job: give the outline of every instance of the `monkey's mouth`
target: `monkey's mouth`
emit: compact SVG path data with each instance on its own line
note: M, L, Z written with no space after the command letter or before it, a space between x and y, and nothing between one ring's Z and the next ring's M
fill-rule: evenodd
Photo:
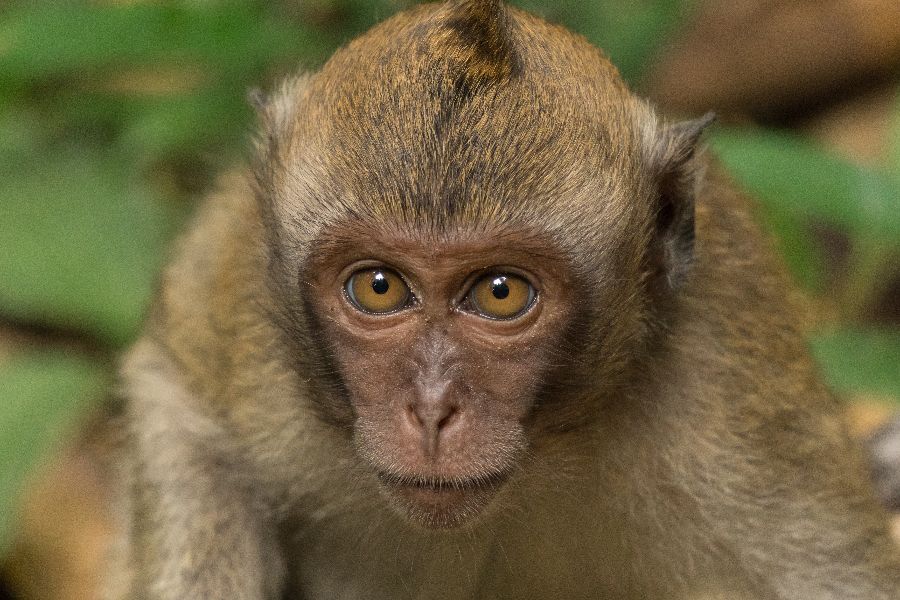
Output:
M404 487L435 492L462 491L490 488L494 488L502 484L508 477L508 472L498 472L482 476L466 478L447 478L410 476L395 474L384 471L379 471L378 476L381 482L391 487Z
M462 478L414 477L380 471L377 476L391 498L399 503L410 519L430 528L449 528L459 526L479 514L484 507L508 478L509 472L498 472L482 476Z

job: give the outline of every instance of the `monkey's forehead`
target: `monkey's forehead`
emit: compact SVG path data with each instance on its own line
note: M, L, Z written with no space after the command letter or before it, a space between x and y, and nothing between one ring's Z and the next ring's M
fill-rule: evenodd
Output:
M584 39L517 9L503 9L500 40L489 39L490 23L476 23L483 14L467 15L478 2L453 2L421 6L396 16L340 50L311 81L301 102L296 125L300 134L321 138L322 147L340 150L342 146L352 146L354 151L394 151L396 155L425 156L451 152L474 154L496 152L495 160L510 159L510 153L523 153L543 162L541 151L559 155L580 146L582 156L600 158L633 150L635 138L628 115L635 100L607 59Z
M607 60L584 39L515 9L506 9L502 40L479 40L478 36L490 35L490 27L474 27L457 12L466 2L419 6L386 22L342 49L304 85L287 89L277 104L294 110L272 121L290 125L273 136L289 139L280 149L277 189L284 222L316 225L361 214L368 222L402 222L430 230L479 229L499 223L534 228L598 229L597 222L624 223L641 207L630 204L626 197L637 198L635 176L640 172L640 136L632 115L635 100Z

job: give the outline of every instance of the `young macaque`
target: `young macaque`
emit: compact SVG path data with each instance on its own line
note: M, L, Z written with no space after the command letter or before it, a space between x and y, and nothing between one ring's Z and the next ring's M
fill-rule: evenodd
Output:
M458 0L414 7L339 50L319 72L292 79L260 105L262 127L255 164L247 173L231 176L204 206L166 273L147 328L123 367L129 429L129 589L122 595L142 600L209 599L754 599L831 600L900 598L900 564L857 453L842 427L837 404L819 381L798 329L786 279L747 206L696 147L711 117L669 126L629 91L607 59L582 38L496 0Z

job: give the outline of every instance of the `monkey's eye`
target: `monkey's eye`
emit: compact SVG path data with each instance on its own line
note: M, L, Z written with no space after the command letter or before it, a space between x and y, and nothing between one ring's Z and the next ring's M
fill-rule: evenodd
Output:
M483 317L498 320L507 320L515 318L526 312L534 302L536 295L536 291L528 281L521 277L510 274L493 274L482 278L474 284L467 295L466 300L472 311Z
M374 314L385 314L395 312L407 306L411 295L409 288L401 277L391 270L380 268L358 270L352 275L345 284L346 295L355 307L364 312Z

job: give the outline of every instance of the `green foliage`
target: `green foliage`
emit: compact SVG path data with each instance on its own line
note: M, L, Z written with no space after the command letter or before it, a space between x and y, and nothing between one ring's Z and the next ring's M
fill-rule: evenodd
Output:
M291 28L259 18L258 12L249 4L236 3L227 6L217 3L151 3L121 4L35 2L17 5L6 14L0 32L0 42L6 50L0 58L0 71L7 82L26 82L30 79L78 73L82 75L113 68L119 69L171 61L191 61L214 65L220 73L237 72L255 64L260 67L295 41ZM266 46L259 43L260 37L267 41Z
M0 238L0 314L12 319L86 331L117 347L130 339L142 314L168 238L185 211L171 193L146 176L195 179L205 183L213 170L239 155L252 115L244 99L245 91L269 69L292 70L299 64L316 65L330 52L342 34L291 23L256 2L182 2L122 4L37 2L16 2L0 19L0 97L8 108L0 115L0 188L3 210ZM341 9L362 29L378 3L348 3Z
M887 174L857 166L827 154L796 136L772 131L724 130L715 135L713 146L734 175L764 201L767 208L788 214L799 220L820 220L857 234L880 238L888 242L900 238L900 187Z
M889 143L888 166L889 173L892 175L895 181L900 182L900 93L898 95L892 123Z
M846 232L859 248L877 247L879 252L900 241L900 182L889 174L851 164L828 154L796 136L772 131L754 130L723 130L715 135L712 144L717 154L735 177L762 202L766 210L764 216L779 237L781 250L797 278L813 289L821 288L823 265L809 233L810 224L827 224Z
M0 363L0 457L3 457L0 470L0 555L7 543L14 516L17 499L26 476L50 451L60 436L71 429L80 413L101 395L105 379L103 371L89 361L56 353L24 355L13 361Z
M236 145L250 115L243 98L245 90L272 66L292 66L298 58L314 63L322 59L331 47L326 37L298 24L292 25L264 11L255 2L189 2L109 4L78 2L19 2L6 12L0 25L0 89L13 98L42 94L36 106L56 124L60 132L83 141L109 141L106 136L113 135L127 156L155 160L172 153L197 153L219 144Z
M819 334L812 339L812 347L814 355L818 361L829 384L836 390L843 393L870 393L900 399L900 332L873 330L845 329L834 332Z
M0 147L0 195L4 204L0 235L0 308L7 317L26 322L40 322L68 329L91 331L113 345L121 345L133 335L152 285L173 220L173 211L148 192L146 184L136 179L116 158L86 148L63 150L42 154L37 149ZM10 129L33 140L37 138L33 131L22 131L25 120L14 117L0 124L0 139Z

